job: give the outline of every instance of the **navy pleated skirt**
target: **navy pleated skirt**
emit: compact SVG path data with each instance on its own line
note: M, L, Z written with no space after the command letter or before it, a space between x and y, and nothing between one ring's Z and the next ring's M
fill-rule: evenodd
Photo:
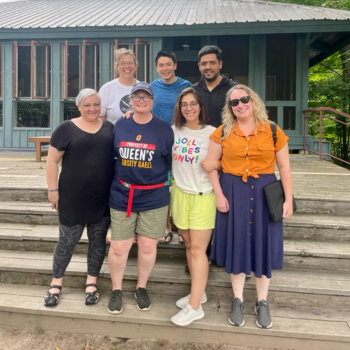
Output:
M223 173L220 178L220 182L223 192L229 203L229 213L222 213L217 210L211 259L215 260L219 266L224 266L227 273L237 274L241 273L250 274L251 270L258 277L266 276L271 279L271 271L283 268L283 225L282 221L277 223L271 221L265 197L263 191L264 186L277 180L274 174L267 174L259 175L259 178L248 177L247 183L243 182L241 177Z

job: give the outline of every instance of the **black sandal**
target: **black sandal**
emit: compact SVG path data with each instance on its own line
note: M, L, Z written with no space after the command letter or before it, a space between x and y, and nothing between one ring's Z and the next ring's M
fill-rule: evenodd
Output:
M50 285L49 289L48 290L44 299L44 305L48 307L55 306L59 303L59 297L60 293L49 293L50 289L58 288L61 292L62 288L62 286L56 285Z
M95 291L91 292L86 292L85 299L85 305L93 305L97 303L98 303L100 296L98 290L97 284L93 283L89 283L91 284L86 284L86 287L95 287L96 289Z
M169 232L165 234L162 238L166 239L163 241L162 241L158 239L158 243L163 244L168 244L172 241L173 235L172 231L169 231ZM167 240L170 236L170 238L167 242Z

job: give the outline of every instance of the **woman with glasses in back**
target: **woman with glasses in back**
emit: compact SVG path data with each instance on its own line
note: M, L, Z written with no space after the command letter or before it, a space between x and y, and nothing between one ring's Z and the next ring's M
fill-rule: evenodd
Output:
M270 218L263 188L277 179L274 173L276 162L278 167L286 198L283 207L283 218L287 219L293 215L292 194L292 180L289 161L288 138L280 128L276 125L276 143L268 118L265 106L257 94L245 85L236 85L228 91L222 115L223 124L212 134L209 148L208 159L217 160L221 159L222 173L219 180L218 172L214 170L208 173L216 195L217 212L211 257L230 274L234 297L231 312L229 316L229 323L234 326L241 326L245 324L244 317L245 307L243 292L246 277L251 271L254 275L257 294L255 309L257 315L256 324L259 328L270 328L272 324L267 297L272 270L282 269L283 261L283 238L282 221L275 223Z
M155 264L157 250L157 239L163 236L166 224L169 202L169 186L168 173L171 168L171 151L174 139L173 133L169 123L151 114L154 94L150 84L143 82L139 82L132 87L130 99L134 114L128 119L119 118L114 129L114 154L116 158L116 173L110 190L111 232L111 243L108 258L109 269L112 281L112 291L108 307L109 313L118 314L123 311L123 294L122 283L128 257L134 239L135 231L138 235L138 277L135 292L137 308L142 311L151 309L151 302L146 288L148 279Z
M102 86L99 92L101 99L101 113L100 118L105 119L115 124L120 117L128 111L132 109L131 107L129 98L132 86L137 82L135 75L138 65L135 57L132 51L123 48L115 51L115 68L118 73L118 78L107 83Z

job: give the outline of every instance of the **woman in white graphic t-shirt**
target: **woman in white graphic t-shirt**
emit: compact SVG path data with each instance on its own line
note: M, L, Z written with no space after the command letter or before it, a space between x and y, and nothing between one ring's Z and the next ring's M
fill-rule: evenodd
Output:
M191 277L191 294L180 299L175 303L182 310L170 319L175 325L185 326L204 317L204 313L201 304L207 301L205 290L209 269L206 251L211 238L215 222L216 201L212 186L208 178L207 173L200 163L206 159L209 146L209 137L216 128L206 125L208 121L203 101L197 91L192 88L186 88L180 94L175 107L173 123L174 141L172 152L172 170L174 182L171 194L171 209L173 221L184 239L186 248L186 255Z
M115 51L115 61L116 65L115 68L118 73L118 78L107 83L102 86L99 92L101 99L101 111L100 118L105 119L115 124L120 117L128 111L132 109L130 103L129 97L131 92L132 87L137 81L135 78L135 74L138 64L132 51L124 48Z

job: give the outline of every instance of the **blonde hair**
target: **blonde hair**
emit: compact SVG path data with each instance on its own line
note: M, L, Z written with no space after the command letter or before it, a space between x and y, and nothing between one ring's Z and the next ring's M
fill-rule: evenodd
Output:
M233 112L232 108L229 103L231 99L230 97L233 91L238 90L244 90L249 97L251 98L251 102L253 107L254 119L257 126L262 125L268 120L268 117L265 104L257 94L253 90L246 86L242 84L238 84L233 87L227 92L226 97L225 105L222 111L222 120L224 131L224 138L230 135L237 122L237 119Z
M133 58L134 63L138 66L138 63L136 58L134 54L131 50L123 48L122 48L114 51L115 65L115 69L118 76L119 74L119 73L117 69L117 66L123 56L127 55L131 55Z

